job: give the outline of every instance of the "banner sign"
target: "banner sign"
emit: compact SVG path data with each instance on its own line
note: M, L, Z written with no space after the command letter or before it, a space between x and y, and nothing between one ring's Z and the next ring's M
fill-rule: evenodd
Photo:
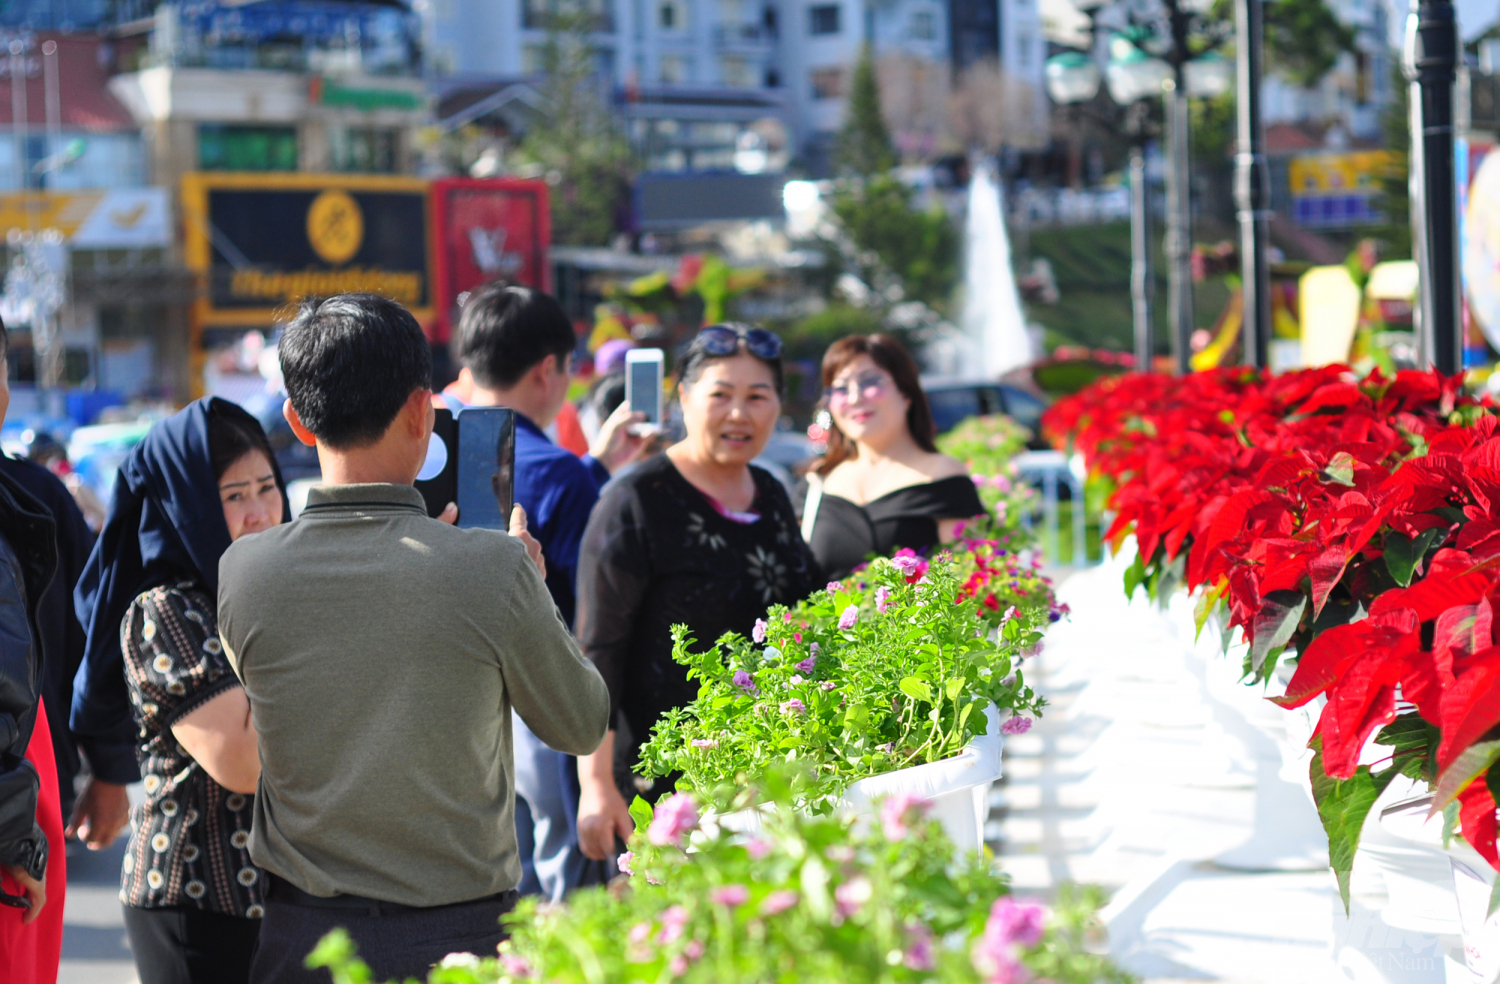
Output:
M1391 165L1391 155L1385 151L1359 151L1344 153L1324 153L1301 155L1288 162L1288 186L1293 199L1293 220L1300 225L1310 227L1338 227L1380 223L1384 219L1374 204L1380 193L1379 179Z
M69 247L88 249L127 249L171 246L172 238L166 189L136 188L104 191L34 192L0 195L0 239L15 231L22 232L54 229L60 231Z
M550 219L547 184L538 180L504 179L439 179L432 183L437 268L436 311L432 338L437 342L447 341L457 323L460 296L487 282L497 280L550 291L550 269L547 258L550 241Z
M201 325L270 325L305 297L365 291L395 299L423 321L432 317L427 182L411 178L347 175L193 173L183 177L185 255L188 265L206 275L207 296L199 311Z

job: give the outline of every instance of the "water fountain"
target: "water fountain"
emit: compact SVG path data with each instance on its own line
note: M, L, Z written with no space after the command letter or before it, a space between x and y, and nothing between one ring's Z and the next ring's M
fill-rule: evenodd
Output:
M1012 267L1011 251L1003 217L1000 188L988 166L978 166L971 180L964 237L964 298L959 327L974 357L963 361L958 374L973 378L994 379L1033 360L1032 344L1026 330Z

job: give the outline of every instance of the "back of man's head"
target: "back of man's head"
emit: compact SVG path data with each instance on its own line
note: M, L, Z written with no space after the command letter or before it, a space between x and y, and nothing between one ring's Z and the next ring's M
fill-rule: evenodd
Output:
M302 424L323 444L339 450L369 445L381 438L415 389L431 387L432 355L422 329L410 313L394 301L373 294L351 293L306 300L280 340L279 357L287 394Z
M532 368L549 355L556 356L559 370L577 342L572 325L559 303L548 294L526 287L489 283L471 292L462 312L458 328L459 357L480 386L491 389L510 389Z

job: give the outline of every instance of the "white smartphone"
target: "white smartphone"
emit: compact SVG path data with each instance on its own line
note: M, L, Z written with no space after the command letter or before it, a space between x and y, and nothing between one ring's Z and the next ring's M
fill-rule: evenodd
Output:
M637 434L652 434L661 428L663 416L664 352L660 349L630 349L626 354L625 380L626 388L625 400L631 411L644 415L644 421L631 425L631 432Z

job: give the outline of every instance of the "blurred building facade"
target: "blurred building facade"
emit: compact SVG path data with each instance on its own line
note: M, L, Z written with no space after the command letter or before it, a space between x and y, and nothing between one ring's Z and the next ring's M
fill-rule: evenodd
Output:
M779 169L795 158L815 174L827 170L834 137L843 120L851 73L863 43L872 44L898 145L909 154L933 154L948 134L949 97L975 68L1004 73L1033 87L1040 107L1045 46L1035 0L702 0L589 0L597 29L591 37L601 73L615 86L631 136L652 170ZM547 35L549 0L419 0L429 67L441 97L466 94L455 104L459 110L537 76Z

